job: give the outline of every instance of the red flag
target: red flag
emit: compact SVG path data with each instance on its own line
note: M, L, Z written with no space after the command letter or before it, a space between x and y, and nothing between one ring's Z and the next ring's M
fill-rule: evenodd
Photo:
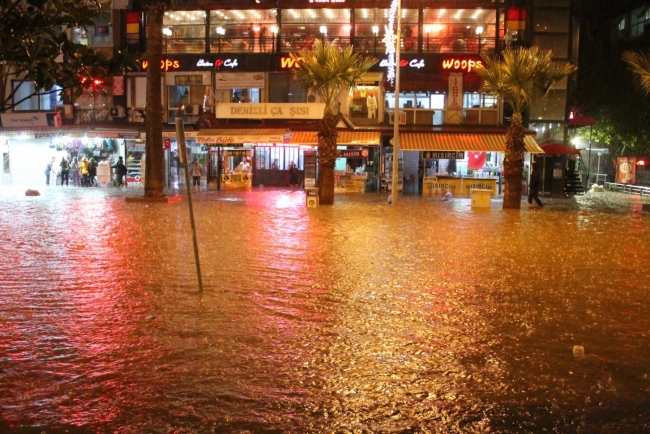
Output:
M486 152L472 152L471 150L468 154L468 169L474 170L483 168L486 162Z

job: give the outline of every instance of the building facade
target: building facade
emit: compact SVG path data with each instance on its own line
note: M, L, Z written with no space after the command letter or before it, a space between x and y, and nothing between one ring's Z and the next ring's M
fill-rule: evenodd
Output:
M400 94L396 99L384 42L391 2L354 0L318 2L291 1L269 2L262 0L253 4L245 2L213 3L177 2L173 10L165 12L162 102L169 131L165 133L171 163L175 146L174 119L179 116L186 124L199 127L187 135L201 161L209 168L207 181L218 180L223 172L251 159L252 185L285 185L285 171L293 160L298 164L305 185L316 175L310 172L309 156L315 151L318 118L322 117L322 105L316 96L305 91L293 78L294 63L288 54L311 48L317 40L343 47L352 46L356 52L376 57L379 61L348 94L339 97L339 110L342 115L339 144L346 152L337 166L341 173L341 191L393 188L381 181L390 178L388 160L392 158L391 140L395 121L400 124L404 188L423 192L426 174L491 177L497 172L505 145L505 125L509 114L494 96L479 93L480 81L474 70L482 63L481 54L498 53L508 47L536 45L545 49L552 49L557 60L573 60L577 46L574 42L570 0L488 1L402 1L401 29ZM144 71L98 84L74 103L52 101L23 103L11 116L18 117L30 113L60 111L63 127L40 127L65 143L63 150L86 140L89 129L106 131L107 139L116 140L117 153L134 158L133 174L143 148L146 77ZM147 49L147 17L136 0L129 4L116 4L108 27L104 21L75 35L100 49L110 40L114 47L140 54ZM530 152L540 152L536 142L556 141L564 137L568 86L566 81L556 84L549 100L530 108L530 126L536 133L527 144ZM468 152L488 153L483 168L470 168ZM17 141L18 132L3 124L5 148ZM350 181L352 176L366 177L366 183ZM30 139L33 131L20 135ZM66 132L73 133L72 146Z

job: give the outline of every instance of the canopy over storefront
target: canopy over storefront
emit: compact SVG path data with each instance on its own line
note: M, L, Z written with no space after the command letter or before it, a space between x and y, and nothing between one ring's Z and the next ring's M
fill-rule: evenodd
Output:
M381 142L381 134L377 131L338 131L337 145L346 146L379 146ZM312 145L317 145L318 143L317 131L293 131L290 142L291 144Z
M580 151L575 148L575 147L568 145L560 143L545 143L540 146L544 152L544 153L549 154L572 155L571 154L575 155L579 155Z
M399 134L400 142L400 149L404 151L462 151L485 152L505 152L506 148L506 134L474 133L415 133L405 132ZM534 135L525 135L524 142L526 151L530 153L544 153L535 140Z

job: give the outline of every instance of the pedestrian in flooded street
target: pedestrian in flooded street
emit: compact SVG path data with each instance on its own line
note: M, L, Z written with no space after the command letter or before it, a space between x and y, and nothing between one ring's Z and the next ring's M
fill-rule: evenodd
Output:
M530 205L534 200L540 208L544 206L542 202L538 197L541 180L541 159L536 159L532 166L532 169L529 187L528 202Z

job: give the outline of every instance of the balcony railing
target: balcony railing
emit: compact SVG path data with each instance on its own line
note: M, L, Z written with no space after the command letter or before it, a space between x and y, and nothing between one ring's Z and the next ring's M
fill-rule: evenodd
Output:
M243 53L247 52L264 53L282 53L299 51L305 49L311 49L316 41L318 40L344 48L350 46L350 37L326 36L282 35L279 39L279 45L276 37L259 38L233 37L212 38L208 48L204 38L165 38L165 53L217 53L230 52ZM402 40L401 53L451 53L468 54L491 53L495 52L496 44L495 38L482 38L472 37L468 38L456 37L423 37L422 46L418 46L418 38L406 38ZM354 41L355 50L363 53L380 54L385 52L385 47L379 36L375 37L357 36Z

